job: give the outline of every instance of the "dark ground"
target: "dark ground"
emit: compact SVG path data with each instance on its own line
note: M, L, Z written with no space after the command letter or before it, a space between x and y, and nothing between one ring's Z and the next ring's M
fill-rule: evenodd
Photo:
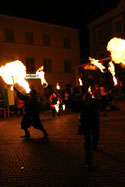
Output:
M42 140L42 133L38 130L31 128L30 129L32 137L28 140L21 139L20 137L24 132L20 128L21 117L11 117L4 119L0 118L0 187L49 187L83 187L125 187L125 147L124 149L125 141L125 103L122 102L117 104L121 110L109 112L109 117L103 117L101 114L101 130L99 147L105 151L102 153L93 153L94 172L90 173L85 166L83 144L83 138L77 135L78 121L78 114L65 113L59 117L52 118L51 113L47 113L41 114L41 118L43 121L44 126L47 130L49 135L48 140Z

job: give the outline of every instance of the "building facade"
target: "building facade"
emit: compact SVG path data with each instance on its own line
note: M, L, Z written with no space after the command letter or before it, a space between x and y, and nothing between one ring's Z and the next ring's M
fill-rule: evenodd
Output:
M59 84L63 90L66 86L75 86L76 84L75 74L74 67L80 64L80 60L79 37L79 31L76 29L60 26L55 25L42 22L36 21L20 18L9 16L4 15L0 15L0 66L4 65L9 62L16 60L20 60L26 67L27 74L35 74L38 69L42 66L44 66L45 76L47 82L55 89L58 81ZM30 85L32 85L35 89L41 93L43 93L44 89L41 85L40 79L27 79Z
M110 56L109 52L107 50L107 45L111 38L112 39L114 37L125 39L125 0L121 0L117 7L111 11L100 17L92 22L88 25L90 36L90 56L96 59L101 59L106 58Z
M108 43L111 39L115 37L123 39L125 39L125 0L121 0L116 8L102 16L92 22L88 24L89 31L90 45L90 57L100 61L106 67L108 66L107 65L111 59L111 55L109 51L107 51L107 47ZM81 78L83 82L83 85L87 88L92 85L99 84L99 85L103 85L105 88L110 87L113 85L112 77L111 75L107 82L107 75L97 70L85 70L84 66L86 66L87 62L89 65L90 61L86 59L86 63L78 66L76 69L76 77L77 85L79 85L79 83L78 79ZM125 68L123 68L119 65L115 64L116 77L122 82L122 86L125 93Z

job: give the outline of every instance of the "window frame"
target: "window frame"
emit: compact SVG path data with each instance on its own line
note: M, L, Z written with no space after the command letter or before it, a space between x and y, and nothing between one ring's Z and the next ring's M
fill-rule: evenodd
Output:
M71 73L72 72L71 61L69 59L65 59L64 62L64 72L67 73Z
M28 44L34 44L34 33L32 32L25 32L25 43Z
M43 63L45 73L46 72L51 73L52 71L52 60L49 58L44 58Z
M31 73L29 74L34 73L35 73L35 58L31 57L26 57L26 69L27 73Z

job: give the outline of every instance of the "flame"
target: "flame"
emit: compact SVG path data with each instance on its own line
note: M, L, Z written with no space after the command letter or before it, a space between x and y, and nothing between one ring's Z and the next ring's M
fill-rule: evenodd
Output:
M59 83L57 83L56 88L58 90L60 90L60 87Z
M10 85L14 85L14 83L16 83L23 87L24 87L24 88L28 94L30 91L29 85L28 83L25 79L26 73L26 68L22 62L18 60L15 61L11 62L6 64L5 66L1 66L0 69L0 75L6 84ZM12 91L12 86L11 89Z
M78 79L79 81L80 86L83 86L83 83L81 78Z
M95 98L92 92L91 86L89 86L88 89L88 93L91 94L92 98Z
M92 86L89 86L88 91L88 93L92 94L91 87Z
M115 67L112 61L110 61L109 63L108 70L111 72L113 79L114 84L116 87L117 83L117 78L115 76Z
M123 64L121 65L125 66L125 41L124 39L113 37L115 38L113 38L109 41L107 46L107 50L110 51L112 59L112 61L113 61L117 64Z
M63 111L64 111L66 107L64 103L62 106Z
M40 75L39 76L41 80L41 84L45 87L49 86L48 85L48 84L45 79L45 75L44 77L45 72L43 71L44 67L42 66L36 71L36 75Z
M104 73L105 66L103 66L100 62L99 64L99 60L95 60L94 58L89 57L90 63L98 67L101 71L102 72Z
M58 114L59 111L59 106L60 102L61 101L57 100L57 104L54 105L55 109Z
M97 68L97 67L91 64L85 64L84 67L85 70L96 70Z

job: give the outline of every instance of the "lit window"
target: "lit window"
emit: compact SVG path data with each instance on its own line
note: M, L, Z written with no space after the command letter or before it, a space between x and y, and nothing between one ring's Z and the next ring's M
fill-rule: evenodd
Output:
M25 35L25 42L28 44L33 44L33 33L31 32L26 32Z
M52 72L52 64L51 59L44 59L43 63L44 67L44 71L47 72Z
M35 59L33 58L28 58L27 56L26 61L26 69L27 73L35 73Z

